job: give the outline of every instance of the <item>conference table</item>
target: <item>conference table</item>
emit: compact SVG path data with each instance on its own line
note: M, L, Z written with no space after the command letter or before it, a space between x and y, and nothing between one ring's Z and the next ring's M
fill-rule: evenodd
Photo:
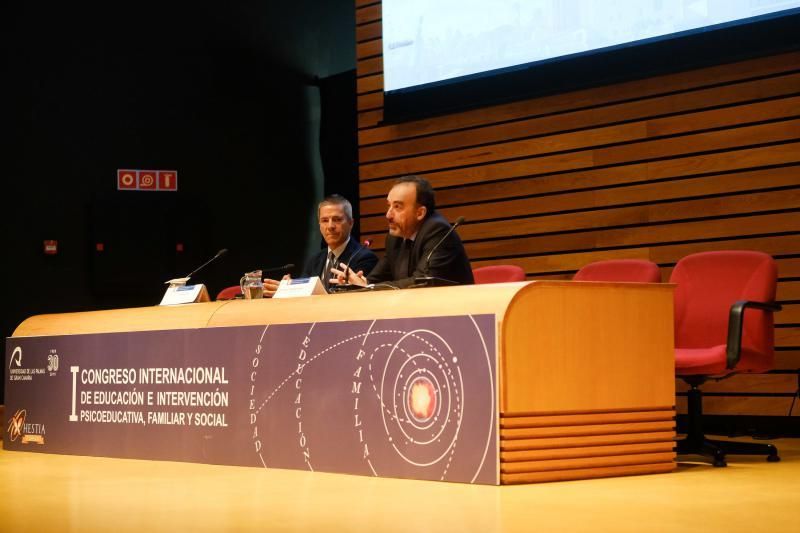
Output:
M675 468L675 410L672 287L667 284L543 281L348 293L276 300L239 300L33 316L22 322L6 342L5 422L3 446L8 450L307 470L390 477L499 485L668 472Z

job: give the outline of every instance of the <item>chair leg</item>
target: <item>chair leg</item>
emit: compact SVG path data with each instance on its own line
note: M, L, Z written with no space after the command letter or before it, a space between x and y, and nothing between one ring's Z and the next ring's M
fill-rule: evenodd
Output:
M686 379L692 388L687 392L688 406L687 412L688 424L688 430L686 438L676 443L676 453L682 455L694 454L706 456L711 458L714 466L723 467L727 465L726 454L761 455L766 455L769 462L776 462L780 460L777 449L773 444L750 443L731 441L723 441L707 439L704 434L702 424L702 393L698 386L705 380L698 378L696 379Z
M724 454L760 455L766 455L769 462L776 462L780 461L777 448L772 444L740 442L732 441L719 441L718 440L706 440L722 449Z
M724 467L728 465L725 458L725 453L722 448L716 445L718 443L707 440L702 440L699 442L691 442L688 438L677 442L676 447L676 453L680 455L700 455L712 458L713 467Z
M699 455L710 457L714 466L719 467L727 466L724 450L715 443L709 441L705 438L702 425L702 394L698 386L699 383L690 383L691 387L687 394L688 404L687 414L688 422L688 429L687 436L676 444L676 453L680 455Z

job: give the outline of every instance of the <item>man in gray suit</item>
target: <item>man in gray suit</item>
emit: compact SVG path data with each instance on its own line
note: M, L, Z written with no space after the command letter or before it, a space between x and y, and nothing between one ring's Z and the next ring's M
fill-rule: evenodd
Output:
M377 256L370 250L364 247L355 239L351 238L351 232L353 225L352 206L348 200L340 195L334 194L323 199L318 206L318 220L321 234L327 246L313 255L306 261L301 277L319 276L327 290L329 286L329 281L332 275L330 268L344 264L354 271L370 271L378 261ZM278 288L279 281L267 278L264 282L264 297L272 297Z

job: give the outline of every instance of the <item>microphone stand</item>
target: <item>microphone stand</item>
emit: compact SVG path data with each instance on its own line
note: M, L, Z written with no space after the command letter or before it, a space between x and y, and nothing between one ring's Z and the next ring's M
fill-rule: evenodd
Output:
M186 284L192 276L201 270L214 261L228 253L228 249L222 248L224 249L219 250L216 255L209 260L204 263L182 278L175 278L167 281L164 283L173 286L182 286Z
M177 293L187 288L186 284L192 276L219 258L227 254L228 250L223 248L216 253L216 255L204 263L182 278L175 278L164 283L169 285L160 305L169 305L179 303L190 303L190 301L182 297L176 297ZM199 291L195 293L194 291L189 292L188 294L193 302L207 302L211 300L206 287L202 284L197 284L193 286L196 291L199 286Z
M350 258L347 263L345 268L344 275L345 283L336 285L328 289L329 293L348 292L356 291L373 290L362 286L349 283L350 263L372 244L372 240L366 239L363 246L358 249Z
M455 229L465 221L465 217L461 216L460 215L445 234L433 247L426 257L425 262L425 266L423 270L424 276L414 278L414 284L408 288L417 288L439 286L457 285L458 283L447 279L435 277L429 275L430 261L433 254L438 248L455 230Z

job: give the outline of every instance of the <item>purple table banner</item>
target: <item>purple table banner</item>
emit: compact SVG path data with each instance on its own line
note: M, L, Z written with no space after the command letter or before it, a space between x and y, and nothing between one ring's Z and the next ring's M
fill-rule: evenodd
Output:
M6 338L5 428L4 447L9 450L311 470L378 476L491 484L499 484L496 329L494 315L455 316L74 335Z

